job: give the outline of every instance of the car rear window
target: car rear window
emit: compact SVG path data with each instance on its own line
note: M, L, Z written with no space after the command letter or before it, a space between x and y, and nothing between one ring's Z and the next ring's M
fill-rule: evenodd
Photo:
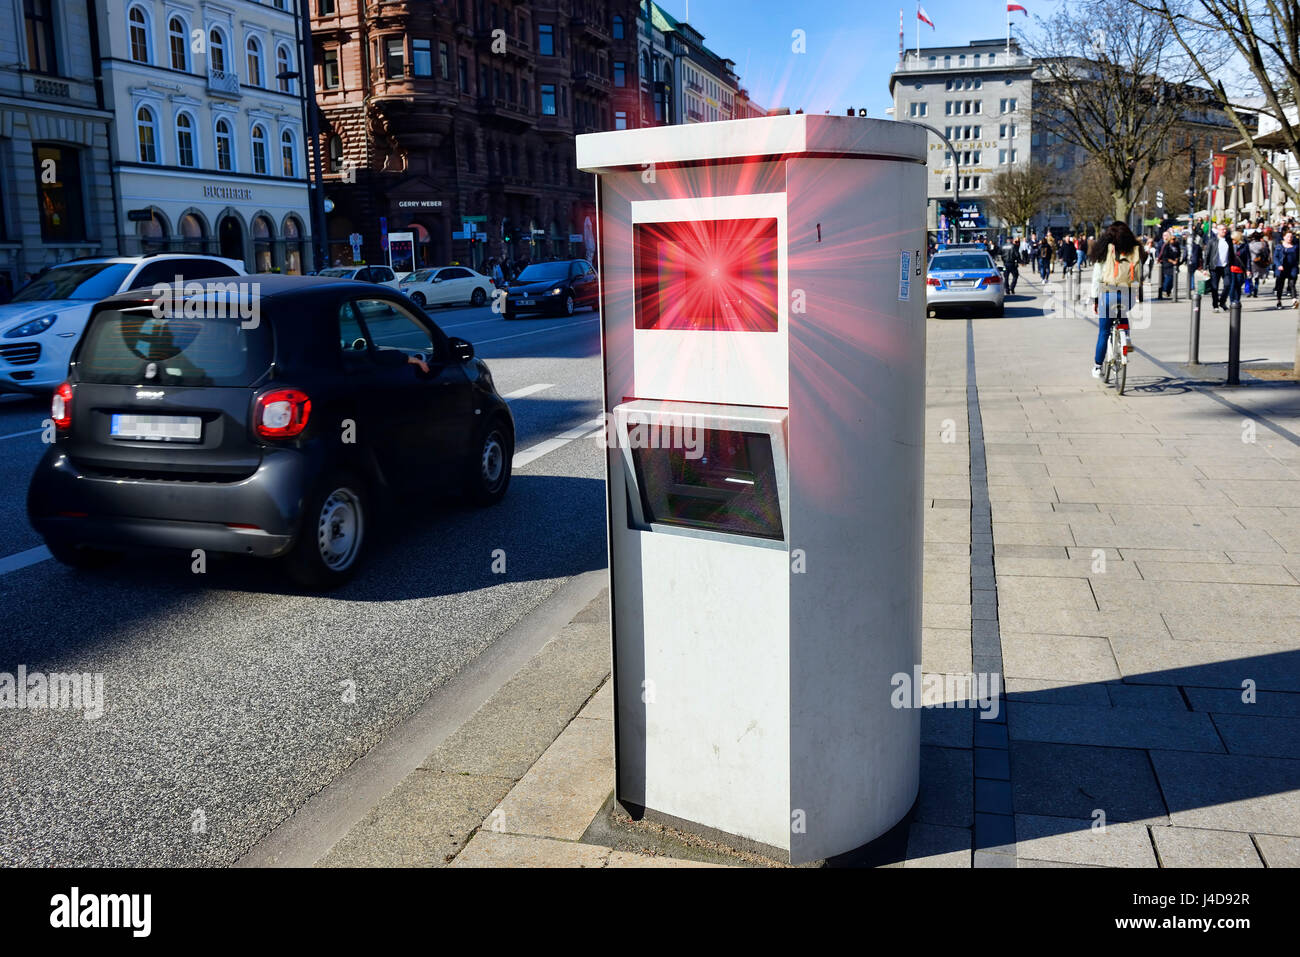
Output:
M79 376L84 382L197 386L249 386L268 370L273 352L269 324L261 321L246 328L237 315L229 318L200 318L155 316L151 307L122 310L103 310L95 314L86 330L78 361Z
M994 268L991 259L985 254L949 254L934 256L931 261L930 270L959 270L990 269Z

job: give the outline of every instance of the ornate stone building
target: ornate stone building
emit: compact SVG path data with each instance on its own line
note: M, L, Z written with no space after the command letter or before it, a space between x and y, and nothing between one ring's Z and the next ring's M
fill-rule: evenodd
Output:
M574 135L615 128L616 114L636 116L636 0L537 0L531 3L478 0L311 0L311 26L321 131L330 262L352 263L351 235L360 235L360 260L384 262L388 233L414 232L417 265L459 262L481 267L489 256L514 260L589 255L595 190L591 178L574 167Z

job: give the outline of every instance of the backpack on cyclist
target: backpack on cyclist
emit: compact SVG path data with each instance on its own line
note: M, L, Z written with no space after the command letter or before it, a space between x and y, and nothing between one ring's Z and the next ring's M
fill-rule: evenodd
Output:
M1113 244L1109 244L1107 250L1106 257L1102 265L1102 271L1100 281L1102 285L1114 287L1125 287L1137 282L1140 272L1139 252L1137 246L1127 255L1118 254Z

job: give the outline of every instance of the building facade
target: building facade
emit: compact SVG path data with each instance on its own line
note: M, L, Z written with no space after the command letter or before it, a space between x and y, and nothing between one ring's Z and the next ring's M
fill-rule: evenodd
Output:
M113 114L112 161L116 192L113 200L124 254L170 251L205 252L243 261L250 272L300 273L313 269L311 251L300 21L294 0L95 0L105 98Z
M940 137L928 133L927 229L938 229L941 203L952 198L955 179L967 228L980 230L1000 225L987 211L991 179L997 174L1030 160L1033 140L1032 113L1033 63L1015 40L975 40L966 45L925 48L907 51L889 80L896 119L923 123L944 130L957 154L957 173L954 169L952 153Z
M313 0L311 21L322 141L330 261L351 264L356 236L358 261L384 262L390 232L414 233L417 266L458 262L482 269L489 257L514 261L590 255L594 252L594 182L575 168L574 136L629 124L636 110L635 3L630 0L538 0L534 3L444 0L420 3L349 0Z
M109 146L111 114L106 108L95 78L99 75L95 38L96 24L85 3L62 3L55 0L0 0L0 301L5 301L27 275L65 259L118 251Z

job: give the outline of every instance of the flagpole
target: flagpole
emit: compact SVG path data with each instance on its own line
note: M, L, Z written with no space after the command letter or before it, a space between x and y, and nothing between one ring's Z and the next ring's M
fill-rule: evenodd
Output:
M916 48L915 50L918 60L920 59L919 54L919 38L920 8L920 4L918 0L917 5L916 32Z
M1007 40L1007 46L1006 51L1008 58L1010 55L1011 34L1010 19L1010 7L1008 2L1006 12Z

